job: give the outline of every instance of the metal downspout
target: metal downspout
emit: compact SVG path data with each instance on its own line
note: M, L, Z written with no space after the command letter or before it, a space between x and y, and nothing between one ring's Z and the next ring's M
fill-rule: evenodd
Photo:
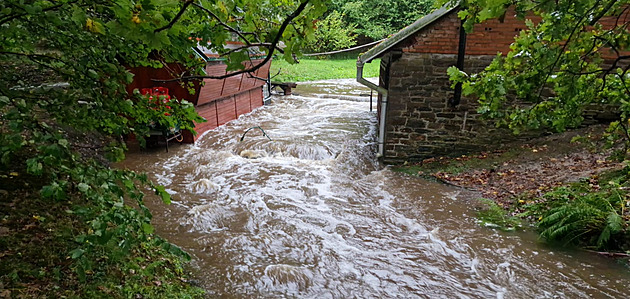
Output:
M388 100L388 90L373 83L363 78L363 66L364 64L359 57L357 61L357 74L356 81L366 86L371 89L376 91L382 95L381 102L381 106L379 122L378 147L377 158L383 157L384 153L385 133L385 124L386 112Z
M458 55L457 58L456 66L460 71L464 71L465 53L466 50L467 36L464 26L465 20L461 20L459 31ZM449 102L450 106L454 107L460 104L462 95L462 83L460 82L455 85L454 94L453 98Z

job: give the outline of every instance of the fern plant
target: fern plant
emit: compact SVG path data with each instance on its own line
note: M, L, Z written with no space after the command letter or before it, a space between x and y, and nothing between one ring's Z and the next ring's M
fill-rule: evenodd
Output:
M574 245L578 244L587 247L599 249L611 249L616 246L612 243L610 238L625 232L626 222L624 216L626 201L620 192L619 183L611 181L605 189L599 192L580 192L579 188L559 188L554 192L547 195L557 201L566 203L555 207L544 214L538 226L541 231L540 236L551 242L562 242L566 245Z
M513 231L521 227L521 220L517 217L511 216L508 211L507 211L492 200L481 198L483 199L479 199L485 206L477 212L477 217L481 225L488 227L494 228L505 231Z

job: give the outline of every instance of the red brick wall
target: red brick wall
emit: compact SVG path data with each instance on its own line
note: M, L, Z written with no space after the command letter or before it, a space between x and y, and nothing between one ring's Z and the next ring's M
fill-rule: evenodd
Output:
M524 21L517 19L513 13L508 12L503 23L495 19L487 21L482 24L477 24L473 27L473 31L467 35L466 55L495 55L499 52L506 54L509 50L509 45L513 42L515 37L521 30L526 29ZM459 33L459 29L461 22L456 13L452 12L417 33L411 42L410 46L403 48L403 52L417 53L458 54Z
M467 55L495 55L499 52L506 54L510 51L509 47L521 30L526 30L525 21L517 18L513 11L507 11L503 23L496 19L489 20L481 24L477 24L473 27L473 31L467 35L466 52ZM403 48L403 52L416 53L453 54L458 54L459 30L461 21L455 12L452 12L436 21L419 32L408 42L408 46ZM613 28L616 23L623 24L630 21L630 10L619 17L607 17L600 20L600 22L604 27ZM608 51L602 53L606 59L616 58L615 54ZM535 16L531 16L527 18L537 23L541 19Z

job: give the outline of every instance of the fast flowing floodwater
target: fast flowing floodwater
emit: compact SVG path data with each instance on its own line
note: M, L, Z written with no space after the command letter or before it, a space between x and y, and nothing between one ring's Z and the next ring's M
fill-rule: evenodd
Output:
M193 146L173 146L168 154L161 150L131 154L122 166L147 172L173 195L173 204L169 206L149 202L154 214L154 224L161 235L191 253L194 258L200 284L208 290L209 297L242 298L279 297L326 298L630 298L630 270L612 260L587 253L554 250L541 245L532 234L500 232L476 225L474 215L474 194L436 183L395 173L378 165L374 155L375 113L369 111L368 99L355 96L369 92L350 80L336 80L300 85L297 91L302 96L276 97L271 105L259 109L205 135ZM239 142L244 130L260 125L270 137L271 142L256 129L249 132L243 142Z

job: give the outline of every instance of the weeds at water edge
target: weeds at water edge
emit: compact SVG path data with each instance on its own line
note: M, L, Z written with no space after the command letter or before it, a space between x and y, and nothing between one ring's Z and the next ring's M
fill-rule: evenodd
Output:
M480 225L505 231L514 231L521 228L522 224L521 219L517 217L510 216L508 212L503 208L490 199L485 199L481 198L483 199L478 199L485 205L477 213L477 217Z

